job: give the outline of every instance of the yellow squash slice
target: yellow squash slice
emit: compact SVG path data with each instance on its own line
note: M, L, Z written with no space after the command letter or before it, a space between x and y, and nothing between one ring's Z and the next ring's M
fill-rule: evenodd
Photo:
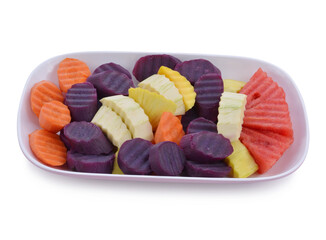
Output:
M164 75L174 83L174 84L178 89L183 98L183 100L185 107L185 111L187 111L193 107L195 103L196 94L194 90L194 88L188 80L178 72L162 65L158 71L158 74L163 75Z
M138 85L138 87L149 90L149 91L154 92L155 92L162 95L166 98L173 101L177 106L176 111L175 109L174 115L184 115L185 113L185 106L183 100L183 98L179 91L176 87L173 82L163 75L158 74L154 74L141 82Z
M149 120L154 130L156 129L160 120L161 116L164 112L169 112L174 113L176 109L176 104L172 101L166 98L162 95L158 94L154 92L151 92L145 89L139 88L130 88L129 91L129 97L135 100L143 109L145 113L149 118Z

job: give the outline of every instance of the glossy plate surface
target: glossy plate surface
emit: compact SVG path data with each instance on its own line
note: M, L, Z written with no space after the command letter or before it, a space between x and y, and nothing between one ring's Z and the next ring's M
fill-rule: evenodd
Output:
M178 58L182 61L200 58L206 59L210 61L221 70L223 79L233 79L243 81L248 81L255 71L260 67L282 87L286 94L286 99L288 103L294 131L294 142L277 163L266 174L255 174L248 178L243 179L233 178L204 178L182 177L146 176L82 173L70 171L63 168L55 168L47 166L37 160L33 154L29 146L28 135L35 130L40 128L37 117L32 111L30 107L30 90L35 83L44 80L49 80L53 82L58 86L57 71L58 65L60 61L67 57L77 58L85 62L90 68L91 72L101 64L109 62L114 62L123 66L131 72L136 61L141 57L152 53L130 52L81 52L66 54L54 57L42 63L32 72L27 80L22 94L18 113L17 126L18 138L21 149L27 159L37 166L45 170L59 174L79 177L116 180L168 182L194 182L207 183L248 182L263 181L281 178L290 174L300 167L304 160L308 151L309 139L309 132L307 116L303 100L300 93L291 77L281 69L269 63L254 59L240 57L211 55L187 54L178 54L168 53Z

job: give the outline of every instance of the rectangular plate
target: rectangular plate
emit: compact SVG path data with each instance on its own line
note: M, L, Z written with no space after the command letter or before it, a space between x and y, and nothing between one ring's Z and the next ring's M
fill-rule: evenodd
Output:
M80 59L86 63L90 68L91 72L98 66L104 63L110 62L114 62L123 66L131 72L136 61L143 56L155 53L133 52L81 52L66 54L54 57L40 64L30 75L25 85L21 98L18 114L17 128L19 144L23 152L27 159L37 166L48 171L59 174L80 177L114 180L147 181L158 182L186 182L209 183L246 182L252 182L263 181L281 178L290 174L300 167L304 160L308 151L309 139L309 131L306 111L302 97L294 82L288 74L279 68L269 63L259 60L241 57L212 55L188 54L180 54L168 53L178 58L182 61L201 58L206 59L210 61L221 70L223 79L231 79L243 81L248 81L257 70L260 67L284 89L286 96L293 125L294 135L294 141L290 148L286 151L276 164L266 174L255 174L248 178L215 178L193 177L176 177L154 176L126 175L107 174L85 173L70 171L63 168L56 168L45 165L36 159L29 146L29 142L28 135L35 130L40 128L37 117L32 111L30 105L30 91L33 85L42 80L49 80L53 82L58 86L57 70L59 62L68 57Z

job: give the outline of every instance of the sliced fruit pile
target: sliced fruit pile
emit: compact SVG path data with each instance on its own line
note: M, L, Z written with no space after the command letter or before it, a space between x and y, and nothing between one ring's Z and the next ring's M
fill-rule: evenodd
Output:
M44 80L34 85L31 91L31 108L39 119L41 129L35 131L29 135L31 149L38 159L49 166L64 166L73 171L98 173L206 177L248 177L257 171L262 174L271 168L293 141L293 130L284 91L260 68L247 83L229 79L222 79L221 71L206 59L197 59L182 61L168 54L142 56L136 63L132 72L138 83L136 87L129 71L116 63L104 63L91 72L86 64L78 59L66 58L60 63L57 72L60 89L54 83Z

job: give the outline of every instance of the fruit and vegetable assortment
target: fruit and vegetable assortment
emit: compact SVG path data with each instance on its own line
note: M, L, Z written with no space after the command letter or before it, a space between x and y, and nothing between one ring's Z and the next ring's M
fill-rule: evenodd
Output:
M57 70L58 86L51 81L43 80L35 84L31 90L30 100L31 108L39 120L40 128L29 134L30 148L38 160L51 167L65 166L72 171L108 174L122 174L203 177L224 177L247 178L255 173L262 174L269 170L290 146L294 140L291 120L283 89L260 68L254 73L247 83L233 79L223 79L221 71L207 59L196 59L183 61L173 56L164 54L142 56L135 64L132 73L139 83L135 84L129 71L117 63L112 62L104 63L91 72L87 64L79 59L69 58L62 59Z

